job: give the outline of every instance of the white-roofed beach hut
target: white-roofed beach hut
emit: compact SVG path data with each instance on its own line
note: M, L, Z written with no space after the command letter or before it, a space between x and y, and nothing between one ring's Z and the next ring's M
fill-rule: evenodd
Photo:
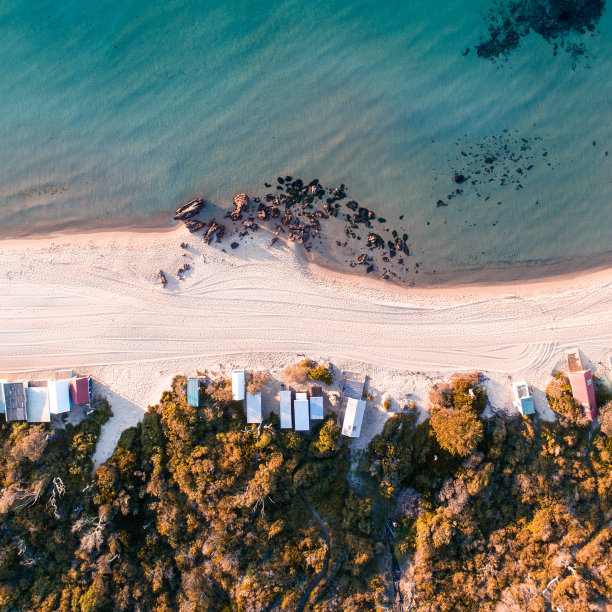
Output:
M307 392L297 392L296 395L296 400L301 401L306 401L308 400L308 396Z
M58 414L65 413L70 411L70 379L63 379L65 380L49 381L48 385L49 397L50 414Z
M295 431L309 431L310 427L309 416L309 404L308 400L300 399L296 399L294 402L294 411L295 427Z
M360 434L363 417L365 411L366 403L364 400L360 400L353 398L348 398L346 408L342 430L342 434L348 437L358 438Z
M246 405L247 423L261 423L263 419L262 418L261 393L259 392L255 394L246 394Z
M48 387L38 386L26 388L26 396L27 400L26 409L27 421L31 423L43 423L50 422L50 412L49 391Z
M281 390L279 394L280 404L280 425L281 429L288 429L292 428L292 405L291 398L292 394L290 390Z
M239 370L234 370L232 373L232 392L233 400L238 401L245 399L245 372L244 368Z

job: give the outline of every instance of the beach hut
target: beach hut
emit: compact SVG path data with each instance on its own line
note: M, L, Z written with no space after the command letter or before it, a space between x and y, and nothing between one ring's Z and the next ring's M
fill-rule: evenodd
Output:
M313 420L322 420L324 417L324 413L323 392L321 387L315 384L310 390L310 418Z
M30 386L25 389L26 393L26 411L27 421L31 423L48 423L51 419L50 413L49 394L48 386Z
M91 400L91 379L87 377L73 377L69 379L70 383L70 398L72 405L89 404Z
M292 413L291 398L292 394L290 390L281 390L279 394L280 404L280 425L282 429L288 429L292 428Z
M261 423L263 419L262 418L261 392L254 394L246 394L246 405L247 423L253 424L254 423Z
M566 352L568 371L568 376L572 391L573 396L582 406L585 416L592 420L596 418L597 412L594 383L591 370L584 368L578 348L574 348Z
M309 431L310 427L309 416L309 403L307 399L296 399L294 402L294 409L295 431ZM296 398L299 395L307 395L305 394L296 394Z
M366 403L364 400L352 398L348 398L345 413L342 431L342 434L348 437L358 438L360 434L363 417L365 411Z
M49 381L48 385L50 413L53 414L58 414L65 413L70 411L70 379L62 379L64 380Z
M308 401L308 396L307 392L299 392L297 393L296 394L296 400L301 401Z
M313 420L323 420L324 416L323 397L310 397L310 418Z
M2 388L3 400L6 422L19 421L23 421L27 420L26 405L27 400L25 390L27 387L27 383L19 382L3 383Z
M244 400L245 396L245 371L246 370L242 369L232 371L232 392L233 400L237 401Z
M195 378L188 378L187 381L187 405L194 407L199 407L199 389L200 383L199 379Z
M513 404L524 417L535 413L533 398L531 397L527 383L523 381L518 382L513 382L512 386L515 398Z
M3 391L3 385L6 381L1 379L0 384L0 414L4 414L5 412L4 408Z

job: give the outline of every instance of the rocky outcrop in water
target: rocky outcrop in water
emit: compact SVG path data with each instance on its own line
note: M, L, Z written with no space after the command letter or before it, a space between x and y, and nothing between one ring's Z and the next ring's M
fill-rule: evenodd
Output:
M479 57L493 59L507 54L518 47L521 37L533 31L548 41L565 37L572 33L584 34L593 31L604 11L605 0L503 0L495 3L486 18L490 35L475 48ZM580 54L580 50L572 44L570 51L574 54Z
M242 193L235 196L233 200L235 211L231 212L230 217L234 220L238 220L242 219L242 213L248 206L250 202L249 196L246 193Z
M201 211L205 204L204 199L195 199L180 207L176 211L174 216L174 220L181 221L185 221L194 217Z

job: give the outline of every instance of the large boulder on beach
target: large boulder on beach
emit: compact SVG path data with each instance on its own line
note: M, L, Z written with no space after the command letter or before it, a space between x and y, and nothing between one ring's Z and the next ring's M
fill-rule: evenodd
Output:
M162 288L166 286L167 282L166 276L164 274L162 270L158 270L157 277L158 283Z
M235 209L230 215L233 220L238 220L242 218L242 211L246 209L251 201L249 197L246 193L242 193L236 195L233 200L234 205Z
M193 233L194 232L198 231L204 228L206 224L203 222L196 220L193 220L193 219L186 222L185 225L188 230Z
M174 216L174 220L184 221L196 216L205 205L204 199L195 199L180 207L176 211Z

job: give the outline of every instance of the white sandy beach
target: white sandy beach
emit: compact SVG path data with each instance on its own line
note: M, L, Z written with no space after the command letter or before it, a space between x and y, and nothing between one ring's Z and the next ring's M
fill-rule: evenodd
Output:
M578 345L597 371L609 374L612 345L612 269L527 283L428 289L403 289L377 281L335 276L307 263L288 246L268 246L264 236L231 251L229 244L209 246L182 228L165 232L133 233L96 233L73 236L0 241L0 376L11 379L39 377L59 368L71 368L95 378L95 391L108 397L116 414L104 430L95 459L100 462L110 455L122 430L138 420L149 405L156 402L174 374L209 369L218 373L235 365L278 372L301 355L332 361L338 368L366 373L375 394L389 393L395 406L411 398L424 408L430 381L452 372L478 369L488 374L491 403L499 410L510 410L509 378L523 378L533 385L537 408L543 415L547 406L542 392L548 377L568 347ZM373 402L365 420L371 434L379 429L386 418ZM159 268L167 274L168 284L163 290L155 280ZM187 261L192 268L178 281L176 270ZM180 247L181 240L189 243L187 250Z

